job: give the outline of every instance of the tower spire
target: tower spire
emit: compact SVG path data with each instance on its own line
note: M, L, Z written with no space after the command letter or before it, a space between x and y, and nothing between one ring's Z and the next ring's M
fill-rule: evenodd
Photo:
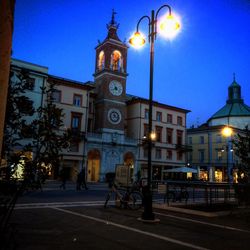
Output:
M119 28L119 24L115 21L115 15L118 13L113 9L112 8L112 12L111 21L107 24L108 34L107 39L111 39L109 38L116 40L120 41L120 40L117 35L117 29Z

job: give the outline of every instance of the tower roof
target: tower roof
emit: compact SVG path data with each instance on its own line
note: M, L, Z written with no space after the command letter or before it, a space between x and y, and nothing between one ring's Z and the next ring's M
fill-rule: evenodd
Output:
M119 28L119 24L115 21L115 15L117 14L114 10L113 8L112 10L112 14L111 21L107 24L108 34L105 40L109 39L113 39L119 41L121 41L118 36L117 33L117 29Z
M211 120L217 118L227 117L236 116L250 116L250 107L245 104L244 105L244 101L241 97L241 86L237 83L235 79L235 74L234 77L233 81L228 88L228 99L225 106L224 106L219 110L211 117L208 119Z

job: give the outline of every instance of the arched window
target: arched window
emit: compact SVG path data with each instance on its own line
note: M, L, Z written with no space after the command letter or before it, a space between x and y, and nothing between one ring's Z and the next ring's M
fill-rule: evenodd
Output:
M110 65L112 70L123 71L123 61L121 53L117 50L114 50L111 56L111 65Z
M99 53L98 62L98 70L100 70L104 69L105 65L105 56L104 51L102 51Z

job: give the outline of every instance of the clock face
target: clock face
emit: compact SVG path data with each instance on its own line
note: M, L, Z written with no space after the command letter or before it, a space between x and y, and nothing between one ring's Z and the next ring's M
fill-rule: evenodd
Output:
M122 94L123 90L122 84L119 82L114 80L110 82L109 85L109 90L112 94L116 96L120 96Z
M119 124L121 121L122 115L121 117L121 112L117 109L110 109L108 112L108 119L110 123L115 124Z

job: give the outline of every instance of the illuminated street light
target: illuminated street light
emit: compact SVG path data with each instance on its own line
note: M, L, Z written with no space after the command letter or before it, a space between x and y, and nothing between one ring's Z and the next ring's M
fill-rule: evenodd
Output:
M163 5L156 11L156 15L154 10L151 11L151 17L145 15L140 18L137 24L136 31L132 37L130 38L129 42L133 47L138 48L142 47L145 43L145 40L139 29L140 22L144 19L148 20L149 27L148 32L148 38L150 45L150 64L149 97L149 128L148 132L150 136L149 137L147 142L148 144L148 153L147 186L143 189L144 203L144 211L141 219L145 221L155 221L155 216L153 212L152 205L151 177L152 161L152 140L153 142L152 133L152 118L153 96L153 78L154 56L154 43L159 29L159 34L164 34L164 37L172 37L177 34L177 32L180 28L180 24L172 14L171 7L168 5ZM168 8L168 14L162 19L158 20L158 13L164 8Z
M222 135L226 137L230 137L231 136L233 131L232 128L231 128L227 126L223 128L222 131Z
M229 139L232 135L233 133L233 129L231 127L227 126L225 126L222 130L221 132L223 136L227 138L226 151L227 156L226 159L226 163L227 171L228 181L231 182L230 175L231 170L229 164L229 154L231 151L232 154L233 150L232 148L229 147ZM223 151L221 152L224 152L224 148ZM230 148L230 150L228 149Z

